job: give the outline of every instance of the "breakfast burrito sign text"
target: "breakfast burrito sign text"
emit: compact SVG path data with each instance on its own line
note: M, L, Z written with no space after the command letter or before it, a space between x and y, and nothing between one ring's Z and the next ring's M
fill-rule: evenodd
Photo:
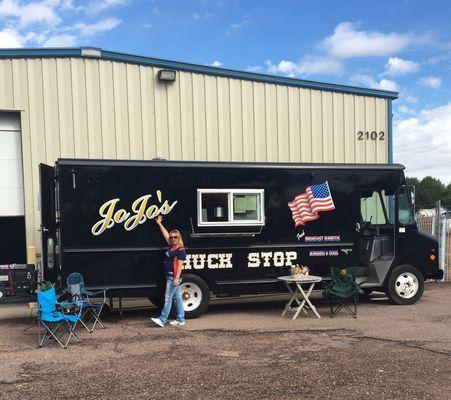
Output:
M91 230L92 234L96 236L100 235L106 230L111 228L116 224L123 224L125 230L130 231L137 227L138 225L143 223L160 215L165 215L170 213L178 201L170 203L167 199L163 202L162 192L158 189L156 192L158 202L151 203L152 194L147 194L140 197L133 202L131 208L131 212L117 207L121 198L115 198L107 201L100 206L99 211L99 215L103 218L92 226Z

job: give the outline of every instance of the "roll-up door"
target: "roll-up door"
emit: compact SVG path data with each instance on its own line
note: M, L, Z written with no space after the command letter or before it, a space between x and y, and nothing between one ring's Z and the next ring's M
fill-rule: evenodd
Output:
M0 264L20 263L24 263L26 259L25 223L24 212L24 196L21 137L20 120L20 114L12 112L0 112L0 233Z

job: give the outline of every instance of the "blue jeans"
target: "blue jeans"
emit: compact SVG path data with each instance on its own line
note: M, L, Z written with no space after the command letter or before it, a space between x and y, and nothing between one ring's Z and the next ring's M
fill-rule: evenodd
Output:
M180 290L180 283L183 281L179 277L179 285L174 286L174 277L167 277L165 295L165 301L163 309L159 318L165 324L167 320L172 306L173 297L175 297L177 310L177 316L176 318L178 322L185 322L185 315L182 298Z

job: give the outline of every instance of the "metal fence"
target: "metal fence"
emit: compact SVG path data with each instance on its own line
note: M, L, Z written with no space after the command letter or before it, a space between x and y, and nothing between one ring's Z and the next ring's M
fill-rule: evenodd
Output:
M439 243L439 265L444 271L444 281L451 282L451 212L447 212L438 206L436 209L428 210L419 210L416 215L417 224L419 229L436 237Z

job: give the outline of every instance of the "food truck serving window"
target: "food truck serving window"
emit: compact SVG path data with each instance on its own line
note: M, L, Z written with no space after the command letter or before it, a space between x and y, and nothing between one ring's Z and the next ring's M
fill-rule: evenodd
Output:
M223 226L258 225L264 225L264 189L197 189L198 217L198 225Z

